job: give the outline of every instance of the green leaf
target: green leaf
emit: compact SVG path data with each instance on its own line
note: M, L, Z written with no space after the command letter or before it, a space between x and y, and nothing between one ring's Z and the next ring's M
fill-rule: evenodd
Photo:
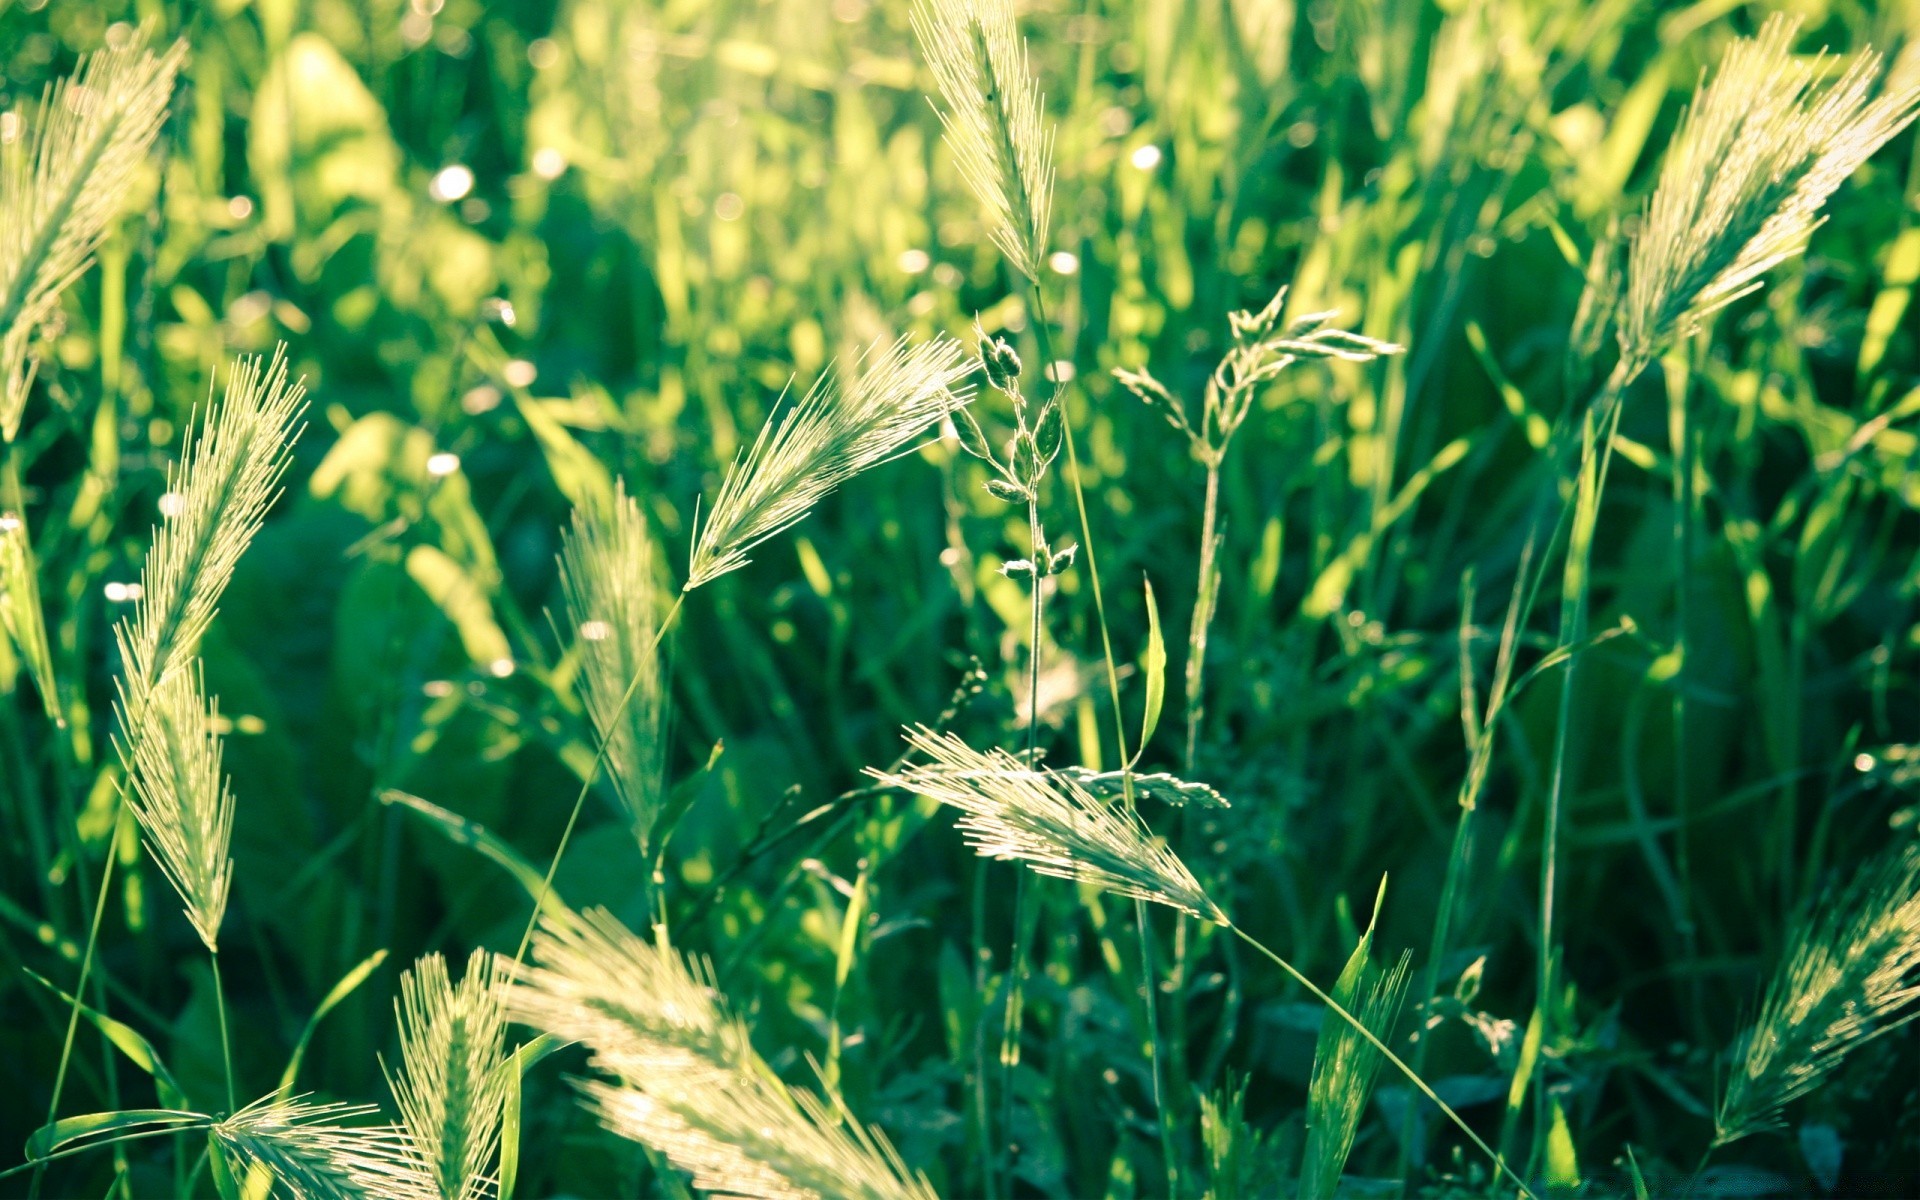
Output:
M276 1095L277 1100L283 1102L290 1097L307 1047L321 1020L335 1007L362 984L384 961L389 952L383 947L370 955L351 970L327 993L308 1020L280 1080Z
M393 789L381 793L382 803L401 805L424 819L429 826L456 844L471 847L511 873L529 897L537 900L543 912L560 913L566 910L553 891L545 886L545 875L495 834L482 825L418 797Z
M1155 732L1161 716L1165 697L1165 680L1167 660L1161 624L1151 583L1147 580L1144 584L1146 607L1149 624L1148 641L1142 664L1145 677L1146 699L1141 731L1133 761L1137 762Z
M1552 1115L1546 1150L1546 1184L1553 1191L1570 1191L1578 1189L1581 1185L1576 1153L1567 1120L1559 1100L1555 1098L1551 1102Z
M183 1108L188 1102L188 1097L149 1042L138 1032L121 1022L97 1012L84 1004L79 1004L79 1011L93 1024L135 1065L155 1079L159 1099L170 1108ZM24 973L59 996L69 1005L75 1004L75 998L30 969L23 968Z
M472 661L483 667L511 658L510 644L494 617L485 587L448 554L435 546L415 545L406 556L406 572L455 627L463 647Z
M520 1150L522 1079L527 1070L566 1044L550 1034L542 1034L518 1048L493 1069L503 1077L505 1101L502 1116L499 1157L497 1200L512 1200L516 1186Z
M103 1145L119 1140L131 1132L147 1127L169 1127L210 1122L211 1118L196 1112L167 1108L128 1110L88 1114L59 1119L34 1131L25 1143L25 1157L30 1161L44 1158L77 1142L105 1134L112 1134L97 1143Z

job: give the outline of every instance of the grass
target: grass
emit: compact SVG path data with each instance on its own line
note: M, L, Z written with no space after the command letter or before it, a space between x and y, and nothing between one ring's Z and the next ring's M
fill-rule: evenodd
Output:
M0 8L0 1046L16 1096L0 1121L6 1186L31 1194L1047 1196L1902 1194L1918 1188L1915 665L1919 647L1918 56L1870 6L1425 5L872 3L652 6L591 0L222 6L85 2Z

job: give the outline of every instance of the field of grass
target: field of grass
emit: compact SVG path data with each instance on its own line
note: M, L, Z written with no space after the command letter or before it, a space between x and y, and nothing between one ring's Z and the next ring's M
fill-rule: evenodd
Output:
M1084 0L0 0L0 1194L29 1196L670 1197L1911 1196L1919 1190L1920 837L1920 153L1920 11L1897 0Z

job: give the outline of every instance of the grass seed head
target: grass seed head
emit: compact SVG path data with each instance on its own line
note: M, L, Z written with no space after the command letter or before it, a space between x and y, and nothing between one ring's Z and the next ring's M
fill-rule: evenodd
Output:
M1112 893L1162 904L1225 925L1225 917L1178 857L1154 838L1137 815L1123 807L1104 803L1071 775L1032 769L1001 749L979 752L954 736L921 726L907 730L909 747L926 761L893 773L868 769L875 779L961 810L958 826L978 853L992 858L1022 861L1038 873L1087 883Z
M869 351L849 372L832 369L792 408L768 421L745 456L734 463L697 534L686 589L691 590L747 564L749 550L804 519L815 504L851 478L902 453L914 438L971 398L963 382L973 367L958 341L944 335L916 345L904 337Z

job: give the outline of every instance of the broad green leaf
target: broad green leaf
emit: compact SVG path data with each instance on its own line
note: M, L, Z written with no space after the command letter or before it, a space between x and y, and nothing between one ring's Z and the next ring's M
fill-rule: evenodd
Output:
M283 1102L290 1097L306 1050L321 1020L335 1007L360 986L384 961L389 952L383 947L367 957L346 974L323 998L307 1022L279 1082L276 1099Z

